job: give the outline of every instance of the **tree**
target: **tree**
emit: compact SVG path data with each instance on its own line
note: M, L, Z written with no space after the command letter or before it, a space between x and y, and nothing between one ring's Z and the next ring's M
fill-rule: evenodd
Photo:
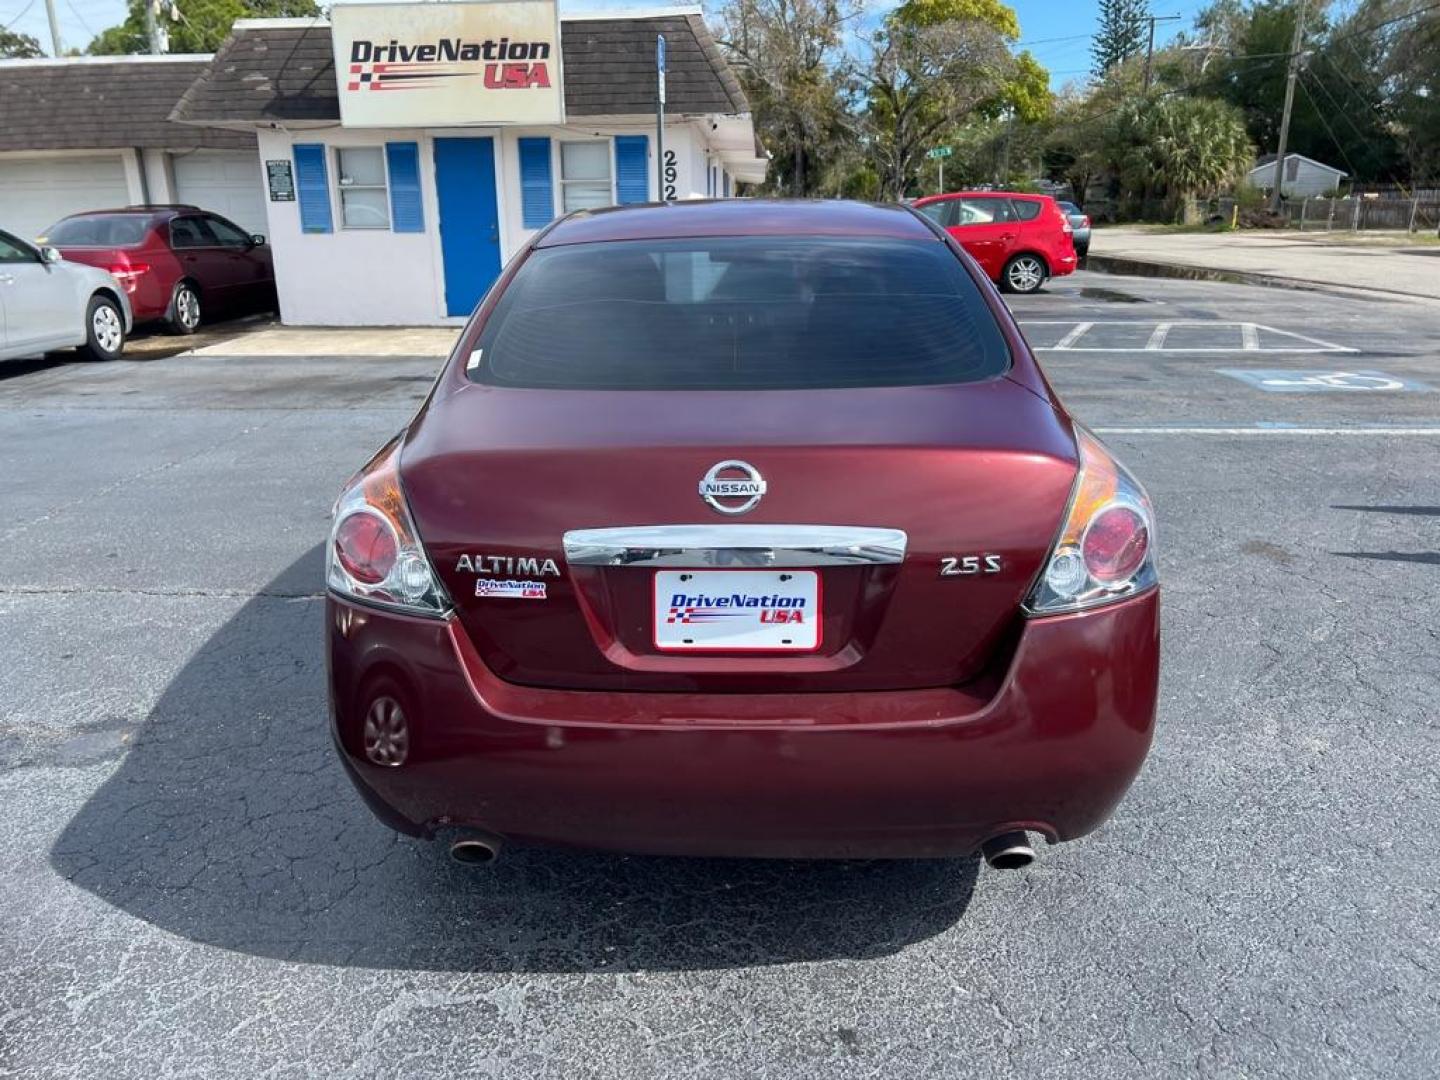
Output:
M1107 155L1118 172L1124 189L1140 202L1142 211L1152 198L1164 199L1171 214L1177 216L1184 202L1194 196L1212 194L1237 181L1254 161L1254 148L1247 136L1243 117L1235 107L1218 100L1166 92L1130 99L1120 108L1107 132Z
M734 67L750 101L758 134L773 156L767 188L799 197L815 194L842 153L844 106L837 69L844 46L846 23L859 15L851 0L732 0L719 11L719 43Z
M168 38L168 51L175 53L195 53L214 52L229 34L232 24L239 18L315 17L322 13L315 0L174 0L169 4L162 6L158 17ZM145 0L129 0L127 17L122 24L104 30L92 40L86 51L94 55L112 55L149 52L149 43L145 26Z
M1401 74L1387 69L1387 55L1406 35L1394 38L1360 32L1384 20L1381 11L1392 12L1395 0L1361 6L1344 22L1331 26L1322 4L1309 3L1303 57L1289 135L1288 150L1346 169L1357 180L1388 178L1403 170L1403 152L1392 126L1387 81ZM1230 102L1242 111L1251 140L1263 151L1276 150L1291 40L1299 8L1295 0L1259 0L1243 8L1232 5L1207 10L1200 17L1215 27L1219 43L1198 81L1198 92Z
M1100 0L1099 17L1100 26L1092 41L1093 70L1097 77L1102 77L1117 63L1139 52L1146 43L1146 24L1149 14L1148 0Z
M1327 56L1336 55L1338 64L1353 62L1348 74L1361 94L1379 96L1379 101L1371 106L1371 115L1386 121L1386 129L1403 159L1403 169L1417 187L1440 185L1440 11L1431 0L1363 0L1347 20L1337 25L1327 44Z
M32 36L0 27L0 58L9 59L26 59L40 57L44 55L38 40Z
M877 177L880 198L901 198L917 184L925 154L945 133L952 132L971 118L994 117L1003 111L1043 112L1049 101L1046 72L1026 53L1022 62L1010 52L1010 44L1020 33L1013 10L996 0L909 0L887 17L880 28L857 46L848 65L856 132Z

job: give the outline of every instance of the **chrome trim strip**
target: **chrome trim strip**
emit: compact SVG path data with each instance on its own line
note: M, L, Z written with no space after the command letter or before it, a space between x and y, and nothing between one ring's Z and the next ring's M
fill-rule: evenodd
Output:
M576 566L704 567L806 567L893 564L903 562L909 537L902 529L824 525L752 524L698 524L641 526L571 530L563 535L566 563Z

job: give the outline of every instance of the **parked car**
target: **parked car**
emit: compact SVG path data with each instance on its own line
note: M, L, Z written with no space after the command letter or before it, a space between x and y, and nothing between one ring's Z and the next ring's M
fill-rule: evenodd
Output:
M1071 235L1071 223L1050 196L987 191L971 191L920 198L912 206L948 231L1004 290L1019 293L1034 293L1051 277L1069 274L1076 268L1077 258Z
M1057 199L1057 203L1072 227L1072 239L1077 256L1080 260L1086 257L1090 243L1092 223L1090 218L1082 209L1072 202Z
M993 865L1016 868L1033 858L1027 831L1063 841L1093 830L1109 815L1139 770L1151 739L1158 680L1158 598L1151 505L1139 484L1054 396L1010 313L957 244L905 206L732 200L581 212L540 231L517 255L471 319L421 411L341 491L328 544L326 638L333 733L346 768L375 813L402 833L445 837L459 860L486 861L506 843L544 843L665 854L810 857L960 856L983 848Z
M132 313L124 290L112 275L96 268L64 260L53 247L37 247L9 233L0 231L0 360L36 355L73 346L89 359L110 360L121 356L132 322Z
M275 309L277 304L271 252L262 235L250 235L226 219L191 205L134 207L69 215L47 230L41 241L58 248L67 259L106 269L121 281L132 305L137 324L163 319L174 333L193 334L204 320L218 315Z

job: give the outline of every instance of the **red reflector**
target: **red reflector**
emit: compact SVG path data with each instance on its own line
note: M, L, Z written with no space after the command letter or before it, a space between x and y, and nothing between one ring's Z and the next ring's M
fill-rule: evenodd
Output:
M347 574L355 580L367 585L375 585L386 579L397 560L398 544L393 530L375 514L362 512L353 514L342 522L337 531L335 542L337 558Z
M1115 584L1130 578L1143 565L1148 548L1148 530L1145 520L1136 510L1124 505L1112 505L1093 518L1087 528L1082 541L1082 555L1087 569L1094 579L1105 584Z

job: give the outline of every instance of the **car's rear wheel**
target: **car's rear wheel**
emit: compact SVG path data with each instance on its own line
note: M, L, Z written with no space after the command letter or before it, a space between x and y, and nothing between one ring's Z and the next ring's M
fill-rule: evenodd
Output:
M86 343L77 349L81 355L92 360L107 361L116 359L122 354L125 340L125 331L123 315L117 303L104 295L96 294L88 302L86 316Z
M1006 291L1024 294L1035 292L1042 286L1047 276L1046 266L1039 257L1029 254L1021 254L1013 257L1006 263L1001 275L1001 284Z
M180 282L176 286L166 321L171 331L178 334L194 334L201 324L201 309L199 296L194 286L187 282Z

